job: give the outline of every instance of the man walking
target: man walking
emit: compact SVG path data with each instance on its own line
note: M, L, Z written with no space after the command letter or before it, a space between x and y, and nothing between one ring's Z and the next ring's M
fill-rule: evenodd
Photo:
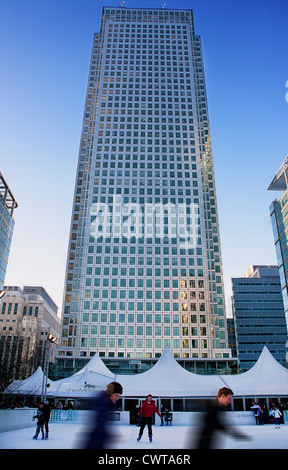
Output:
M140 410L139 415L140 416L142 416L142 422L137 440L139 442L141 438L146 424L147 424L148 428L148 434L150 442L152 442L152 424L153 412L155 411L160 417L162 416L160 412L158 410L152 398L152 394L149 394L143 404Z

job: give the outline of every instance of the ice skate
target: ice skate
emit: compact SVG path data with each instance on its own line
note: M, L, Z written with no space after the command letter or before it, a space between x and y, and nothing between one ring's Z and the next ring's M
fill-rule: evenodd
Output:
M34 440L37 440L38 436L38 434L35 434L33 437Z
M138 436L137 441L138 443L140 441L142 436Z
M151 444L152 442L152 435L149 435L149 440Z
M48 432L46 432L45 436L45 440L48 440Z

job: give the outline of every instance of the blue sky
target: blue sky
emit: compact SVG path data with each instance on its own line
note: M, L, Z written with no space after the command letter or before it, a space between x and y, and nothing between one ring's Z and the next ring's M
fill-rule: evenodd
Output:
M9 285L42 285L61 309L72 206L80 137L93 34L100 31L102 6L120 7L120 1L74 0L0 0L0 104L0 168L19 204L15 214L15 226L5 283ZM277 264L269 214L269 204L282 194L266 190L288 152L288 103L286 99L288 75L288 47L287 34L288 0L174 0L166 2L166 8L193 9L196 34L201 36L203 50L218 204L225 288L228 306L231 293L231 277L241 277L251 264ZM160 8L163 2L152 0L126 0L125 7Z

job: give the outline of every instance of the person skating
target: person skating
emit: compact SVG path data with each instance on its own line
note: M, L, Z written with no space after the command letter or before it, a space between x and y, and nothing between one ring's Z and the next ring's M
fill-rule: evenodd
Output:
M269 414L274 416L275 422L275 428L280 428L280 419L282 415L282 414L278 407L276 406L274 406L272 410L271 410Z
M37 440L39 434L41 429L42 436L42 440L46 439L45 438L44 433L44 422L45 420L43 412L38 407L37 413L33 418L33 420L37 418L37 423L36 432L34 436L33 435L33 439Z
M143 404L140 410L139 415L142 416L142 422L137 440L139 442L141 439L144 429L147 423L148 431L149 441L152 442L152 422L153 414L154 410L159 416L161 419L162 415L157 408L151 394L149 394Z
M117 382L112 382L107 385L106 391L103 391L96 395L92 401L91 406L91 415L90 430L84 438L82 445L83 448L88 449L101 449L110 448L112 443L118 438L112 431L111 424L115 418L116 404L123 392L123 388L121 384Z
M47 403L43 403L41 402L38 408L43 414L43 422L45 429L45 438L47 441L49 434L49 423L51 411L50 405L47 401Z
M227 433L231 435L232 437L242 439L248 439L249 437L232 428L227 424L225 423L223 413L228 405L230 405L233 392L232 390L226 387L222 387L224 388L219 389L216 400L214 400L208 404L208 408L203 418L202 428L198 436L198 441L196 444L196 449L209 449L215 446L216 431L222 431Z

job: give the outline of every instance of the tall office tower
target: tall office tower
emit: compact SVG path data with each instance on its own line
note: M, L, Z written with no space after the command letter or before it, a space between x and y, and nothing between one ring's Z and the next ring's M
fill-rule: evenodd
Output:
M3 290L9 255L10 249L13 233L15 221L14 220L14 211L18 206L17 202L12 193L1 172L0 173L0 291Z
M284 307L285 311L286 323L288 326L288 246L287 223L288 191L288 173L287 175L288 167L288 155L287 155L267 190L280 191L283 193L280 200L274 200L270 207L270 215L272 224L275 248L276 250L277 262L279 270Z
M232 307L235 325L237 354L239 362L240 369L245 370L250 369L258 359L265 345L281 364L287 367L286 354L287 329L282 298L279 274L277 266L251 266L243 278L232 278L233 295L232 300Z
M177 358L229 358L231 354L228 347L216 196L203 65L200 38L195 35L192 11L186 10L103 8L101 30L94 38L78 165L68 254L63 316L62 341L58 356L58 368L69 373L84 364L82 360L96 353L119 364L139 365L144 358L158 358L167 346Z

